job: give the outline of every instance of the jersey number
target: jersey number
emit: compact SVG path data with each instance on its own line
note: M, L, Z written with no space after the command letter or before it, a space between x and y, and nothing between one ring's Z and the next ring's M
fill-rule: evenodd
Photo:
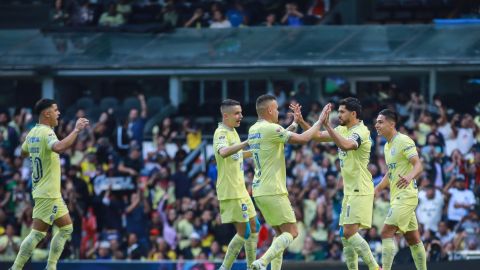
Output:
M255 162L257 167L258 172L257 173L257 177L260 177L261 175L261 167L259 158L258 153L253 153Z
M35 157L33 160L32 169L33 167L32 179L33 177L33 182L36 183L43 177L43 169L41 160L39 157Z

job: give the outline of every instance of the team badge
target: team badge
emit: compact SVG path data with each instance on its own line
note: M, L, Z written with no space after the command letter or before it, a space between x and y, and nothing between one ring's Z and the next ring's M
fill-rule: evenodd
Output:
M394 147L390 150L390 153L393 157L396 153L396 148Z

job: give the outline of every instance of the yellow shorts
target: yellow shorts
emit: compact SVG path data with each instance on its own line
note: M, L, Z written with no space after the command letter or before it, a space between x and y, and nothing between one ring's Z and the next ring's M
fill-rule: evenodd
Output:
M256 212L251 198L249 196L247 197L238 199L220 200L219 202L221 219L222 223L235 223L239 222L241 223L248 222L252 218L256 216Z
M67 206L62 198L57 198L53 199L49 198L34 198L33 218L39 219L48 224L52 225L55 220L69 213Z
M404 205L396 204L391 206L385 220L385 224L392 225L398 227L399 231L404 234L406 232L418 230L418 224L415 212L417 205Z
M268 224L272 226L278 226L284 224L297 222L295 214L290 202L287 194L281 194L279 195L273 195L259 196L254 198L256 204Z
M371 227L373 215L373 210L374 194L370 195L345 195L342 202L342 208L339 222L340 226L351 224L360 224L360 229L367 229Z

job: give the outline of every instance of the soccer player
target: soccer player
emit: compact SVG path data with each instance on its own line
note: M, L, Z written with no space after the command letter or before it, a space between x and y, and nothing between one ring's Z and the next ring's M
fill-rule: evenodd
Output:
M243 168L243 157L247 157L252 155L247 151L243 153L242 149L248 146L247 141L241 142L235 128L239 126L242 119L242 109L239 102L231 99L226 99L221 104L220 109L222 116L222 122L218 124L218 128L215 130L213 142L218 171L218 178L216 186L220 209L222 223L233 223L236 229L237 233L230 242L223 262L220 270L230 270L242 247L245 245L247 264L248 270L256 257L256 250L258 239L258 234L256 228L256 212L251 198L246 189Z
M63 152L73 144L79 132L85 128L89 123L87 119L83 118L78 119L74 129L67 137L60 141L56 137L53 128L58 125L58 119L60 114L56 102L50 99L41 99L35 105L34 110L39 116L39 122L28 134L22 146L22 156L29 156L32 164L32 194L34 201L32 230L23 241L11 270L21 270L32 254L34 249L40 241L44 238L49 227L53 224L59 228L53 236L51 243L46 270L55 270L57 262L64 248L65 243L71 236L73 229L72 222L66 205L61 196L61 168L59 156L58 154Z
M335 129L330 126L329 115L332 108L332 104L327 104L324 108L326 111L327 115L322 124L326 130L318 132L313 136L313 140L320 142L333 141L339 149L338 156L340 160L341 173L344 185L344 195L340 217L341 234L343 246L343 251L346 261L349 270L358 270L358 256L360 255L363 261L367 265L370 270L375 270L380 268L375 260L368 244L357 231L371 227L373 210L374 194L374 187L371 175L367 168L369 161L372 144L369 131L361 119L362 106L357 98L349 97L339 101L338 117L339 125ZM299 125L304 129L309 128L309 124L304 121L300 111L301 107L298 103L290 106L296 116Z
M390 187L390 209L385 220L385 223L381 233L382 241L382 266L384 270L390 270L397 250L394 240L395 233L399 232L403 234L410 248L413 259L417 269L422 270L427 269L425 248L420 238L415 211L418 204L418 191L415 179L422 173L423 167L418 155L414 141L409 137L397 131L395 127L398 120L397 114L393 111L386 109L380 112L376 120L375 127L379 135L385 137L387 141L384 147L384 153L388 171L381 181L375 189L376 193L388 186Z
M256 101L256 109L258 116L258 121L249 129L248 142L254 159L255 173L252 186L254 198L257 206L263 215L267 223L271 225L275 230L277 236L272 243L270 247L262 257L252 263L252 269L256 270L263 269L271 262L271 270L280 270L284 251L298 234L295 215L288 197L288 192L286 188L286 170L284 150L284 144L289 143L302 144L307 143L320 128L320 120L311 128L303 133L299 134L289 131L278 125L278 105L274 96L266 94L259 97Z

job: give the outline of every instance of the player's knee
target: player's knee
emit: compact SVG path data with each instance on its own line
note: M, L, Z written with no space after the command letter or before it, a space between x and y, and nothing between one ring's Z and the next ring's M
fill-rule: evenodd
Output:
M73 225L72 224L64 226L60 228L59 229L59 233L61 233L63 238L64 237L66 240L70 240L73 232Z

